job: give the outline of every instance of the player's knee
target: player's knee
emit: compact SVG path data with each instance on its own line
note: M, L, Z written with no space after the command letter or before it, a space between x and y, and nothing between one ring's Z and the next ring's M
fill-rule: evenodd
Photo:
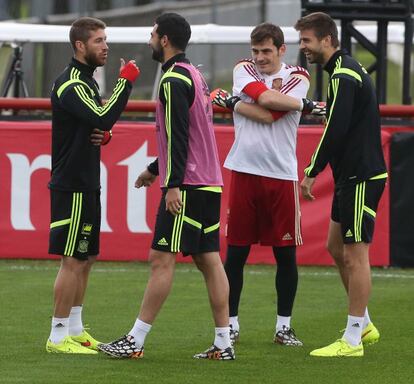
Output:
M226 270L235 269L241 270L243 269L248 257L250 249L250 246L233 246L229 245L227 250L227 254L226 259L224 265Z
M85 260L77 259L73 257L63 257L62 259L61 268L67 270L67 271L71 271L75 273L82 272L87 264L87 260Z
M365 252L359 252L358 247L357 249L358 244L359 243L355 244L350 245L352 246L346 248L344 252L344 262L348 270L357 270L365 267L369 267L369 258L368 254L365 254Z
M273 252L278 268L291 269L296 269L296 247L294 246L287 246L283 247L272 247Z
M156 251L151 249L149 257L149 261L151 266L152 271L161 270L166 270L173 269L175 262L175 257L168 253Z
M222 262L218 252L208 252L210 253L205 253L193 256L194 263L201 272L207 272L211 269L219 268L223 268Z
M90 269L91 269L92 265L95 263L97 256L89 256L87 261L85 265L85 268Z

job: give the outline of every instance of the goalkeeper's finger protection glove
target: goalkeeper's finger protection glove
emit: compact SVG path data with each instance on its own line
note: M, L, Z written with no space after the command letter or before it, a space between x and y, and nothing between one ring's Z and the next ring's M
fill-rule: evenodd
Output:
M213 103L221 107L231 109L229 110L235 111L237 107L236 107L239 102L241 101L240 97L236 96L231 96L231 94L225 90L223 89L215 89L215 90L211 92L210 96Z
M325 116L326 114L326 107L325 103L309 100L311 99L303 98L302 101L302 112L309 113L313 115L320 116Z

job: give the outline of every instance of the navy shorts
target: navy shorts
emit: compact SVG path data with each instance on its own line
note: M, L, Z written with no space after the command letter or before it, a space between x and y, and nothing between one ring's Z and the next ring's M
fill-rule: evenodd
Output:
M378 179L376 180L369 180L353 185L348 185L335 188L332 205L331 218L332 220L341 224L342 235L344 243L355 243L360 242L371 243L374 231L374 227L377 208L386 183L386 179Z
M159 251L175 253L182 252L184 256L210 252L218 252L220 248L219 240L220 214L221 194L217 188L206 187L193 190L181 190L181 199L183 204L179 215L175 216L166 210L165 200L166 190L163 190L161 200L157 214L152 248Z
M49 244L49 253L54 254L72 257L81 260L87 260L88 256L94 256L99 254L99 241L101 217L100 191L84 192L73 192L50 190L51 202L51 218Z

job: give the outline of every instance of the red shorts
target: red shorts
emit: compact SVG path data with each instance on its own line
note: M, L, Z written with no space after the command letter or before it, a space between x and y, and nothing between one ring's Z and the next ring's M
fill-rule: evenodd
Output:
M298 187L297 181L283 180L232 171L230 191L227 228L227 241L229 245L242 246L258 243L262 245L280 247L298 245L302 244Z

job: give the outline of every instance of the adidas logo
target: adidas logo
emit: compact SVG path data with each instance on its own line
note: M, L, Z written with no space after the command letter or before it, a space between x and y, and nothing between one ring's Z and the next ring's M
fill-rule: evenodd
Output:
M159 240L157 244L160 245L164 246L168 246L168 243L164 237L163 238Z
M359 323L355 323L351 325L353 326L351 327L359 328L360 328L360 327Z
M345 237L353 237L353 234L351 230L349 228L345 235Z
M291 237L290 233L286 233L282 238L282 240L292 240L292 235Z

